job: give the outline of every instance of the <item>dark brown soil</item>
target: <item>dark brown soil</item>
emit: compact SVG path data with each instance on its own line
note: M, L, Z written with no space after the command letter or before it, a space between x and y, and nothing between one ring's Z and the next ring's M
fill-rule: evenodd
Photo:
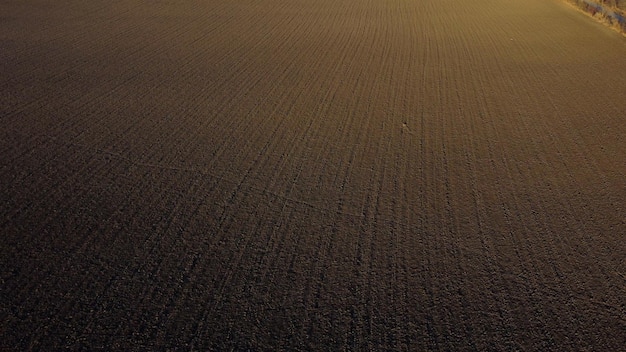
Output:
M626 39L557 0L317 0L157 1L9 0L0 2L0 350L227 350L618 351L626 344Z

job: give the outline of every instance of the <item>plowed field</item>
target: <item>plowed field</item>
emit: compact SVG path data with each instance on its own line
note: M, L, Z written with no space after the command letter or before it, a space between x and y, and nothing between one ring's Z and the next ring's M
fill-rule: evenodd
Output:
M324 350L509 351L624 350L626 343L626 39L558 0L191 0L185 1L149 0L4 0L0 6L0 350Z

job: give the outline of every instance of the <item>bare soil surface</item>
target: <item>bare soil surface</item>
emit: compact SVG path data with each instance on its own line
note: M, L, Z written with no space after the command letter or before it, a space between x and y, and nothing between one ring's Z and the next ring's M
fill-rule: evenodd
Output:
M619 351L626 346L626 39L557 0L316 0L158 1L8 0L0 2L0 350L220 350Z

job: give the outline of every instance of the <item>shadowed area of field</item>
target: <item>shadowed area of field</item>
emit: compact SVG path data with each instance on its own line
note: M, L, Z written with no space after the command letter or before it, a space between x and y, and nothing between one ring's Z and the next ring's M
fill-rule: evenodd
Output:
M192 350L411 350L430 351L587 350L618 351L626 346L626 39L556 0L395 0L79 1L7 0L0 6L0 349L7 350Z

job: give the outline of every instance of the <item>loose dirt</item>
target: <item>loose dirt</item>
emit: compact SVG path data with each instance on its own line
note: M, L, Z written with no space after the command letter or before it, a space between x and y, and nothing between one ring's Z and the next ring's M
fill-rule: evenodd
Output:
M397 0L79 1L7 0L0 3L0 350L415 350L424 351L589 350L618 351L626 346L626 39L556 0Z

